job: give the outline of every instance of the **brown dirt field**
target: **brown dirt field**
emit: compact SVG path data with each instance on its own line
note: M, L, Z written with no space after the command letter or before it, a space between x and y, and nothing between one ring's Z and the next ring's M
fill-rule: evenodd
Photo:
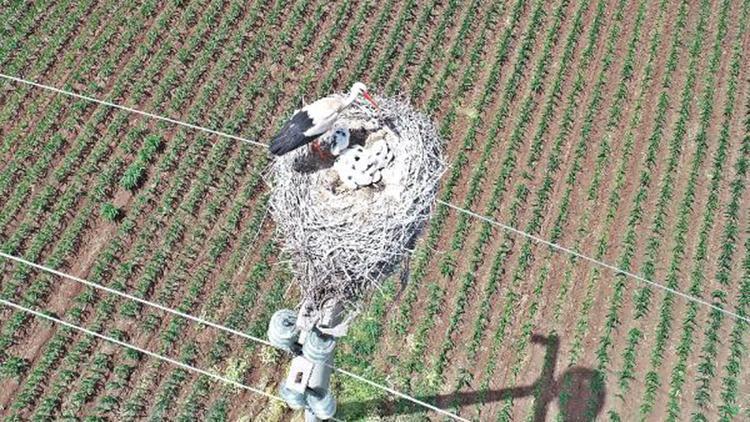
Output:
M439 268L457 230L458 214L450 211L420 283L408 285L387 307L371 350L365 337L345 338L345 350L369 350L352 369L478 421L501 417L506 410L513 420L587 420L617 412L625 421L639 417L664 293L655 289L647 316L635 320L634 295L642 285L628 278L605 364L598 355L617 276L605 268L592 282L593 264L532 244L532 261L516 281L525 240L494 228L453 335L446 336L482 224L471 219L453 277L445 277ZM265 321L278 307L295 305L298 297L283 258L262 248L274 244L273 223L266 217L247 251L240 250L240 238L255 231L249 220L264 207L265 185L253 189L246 204L238 201L264 163L263 152L232 144L214 158L218 139L130 115L117 133L107 133L120 114L109 111L91 135L83 134L98 107L87 107L73 130L53 125L41 139L60 133L67 139L10 223L0 228L0 242L4 243L24 225L31 228L13 253L25 255L32 249L55 210L53 206L35 217L25 211L45 187L54 187L53 204L80 181L81 194L53 228L37 259L47 263L58 250L58 267L71 274L92 278L95 266L102 265L105 285L117 282L133 294L155 264L160 270L143 297L175 307L190 299L189 313L226 323L241 305L244 331L262 334ZM270 26L264 13L233 52L230 45L252 6L236 3L242 12L197 79L186 101L176 110L170 103L233 6L229 0L221 2L217 20L197 42L194 57L183 65L174 56L195 32L198 25L184 26L186 10L195 3L183 2L141 67L125 85L119 102L201 123L195 112L216 128L241 115L240 132L263 141L301 93L298 83L313 75L304 93L307 101L321 92L325 75L335 74L334 89L344 91L368 39L378 39L360 81L372 76L408 0L394 1L381 32L372 28L383 10L380 2L351 2L339 34L314 70L308 65L325 46L340 4L300 0L280 3L278 22ZM596 256L599 239L607 240L604 261L618 262L645 159L679 4L667 3L663 22L654 19L660 4L649 2L620 120L610 131L606 127L639 3L623 3L622 30L618 36L572 191L564 180L571 170L598 74L603 70L606 39L615 21L618 0L607 0L600 33L574 107L569 134L562 140L558 167L536 232L549 239L565 194L571 199L558 241L588 256ZM0 368L10 355L27 359L28 367L18 378L0 376L0 415L25 419L49 413L61 419L94 371L94 357L103 352L111 357L102 379L77 414L119 421L133 408L136 416L175 420L197 408L197 421L212 415L222 420L299 420L299 415L272 406L267 399L210 381L205 388L192 373L174 387L169 384L178 369L153 359L138 359L124 386L118 387L118 365L133 362L123 349L97 340L79 363L66 360L85 337L75 332L37 383L31 373L41 365L59 328L31 317L18 332L9 331L12 312L0 308L0 339L11 345L0 354ZM498 177L521 106L529 97L535 102L494 219L507 223L518 184L529 190L518 211L516 228L529 225L571 94L597 3L593 0L586 9L579 38L536 163L529 168L530 149L579 3L562 1L543 4L544 15L500 130L472 211L487 210L494 180ZM79 322L111 334L116 329L134 344L178 358L193 349L195 366L225 373L236 361L248 364L236 374L241 382L275 393L289 360L230 335L224 353L220 358L210 356L221 336L217 330L186 322L174 344L162 337L176 318L144 306L135 317L122 316L128 301L116 298L110 311L100 314L105 295L82 304L83 285L53 278L51 287L34 305L69 320L74 309L81 311ZM483 94L500 37L508 26L509 3L489 26L476 81L460 99L454 95L490 2L482 1L463 46L464 54L451 64L448 55L470 3L458 3L420 95L411 101L424 108L445 68L456 65L434 117L439 125L453 105L457 107L446 150L451 164L474 118L470 109ZM666 89L670 102L637 233L630 270L640 274L647 258L644 254L678 116L682 88L687 78L688 52L701 4L691 1L674 78ZM718 28L718 12L709 14L686 130L658 248L654 280L664 282L673 251L678 210L688 181L709 57ZM115 183L136 155L118 148L121 137L140 125L163 136L165 146L148 166L142 186L132 193L110 185L105 196L128 216L138 211L132 231L122 235L122 223L102 221L93 191L100 171L113 170ZM706 155L700 169L678 282L681 292L688 289L706 202L728 83L731 48L726 46L719 65ZM741 69L728 150L704 266L704 298L720 286L715 282L735 167L746 130L747 69ZM99 38L106 24L143 6L107 13L105 4L94 2L60 49L65 55L39 70L31 59L22 74L56 86L74 82L74 89L86 93L87 85L71 79L75 69L90 57L88 42L79 52L67 48L81 37ZM493 95L477 116L481 122L476 140L450 200L464 205L470 179L503 101L534 6L525 2ZM384 80L388 86L404 61L404 48L416 40L415 56L396 85L407 93L435 40L437 29L450 1L437 1L422 35L412 30L430 2L423 0L410 13ZM336 387L353 395L339 397L343 420L382 416L385 420L439 419L336 374ZM678 297L672 306L670 338L657 374L661 382L650 418L664 419L687 303ZM696 409L695 397L708 312L700 305L679 404L682 416ZM42 121L31 109L47 114L56 100L44 91L27 89L17 116L4 124L0 135L32 133ZM489 304L489 321L473 359L466 354L495 255L506 241L511 245ZM655 60L629 160L623 161L623 145L641 89L652 31L663 23L660 47ZM710 380L711 402L704 415L718 419L733 319L726 316L720 325L716 375ZM81 158L88 161L97 145L108 149L92 172L77 171L59 182L52 175L82 136L91 136ZM554 11L561 3L565 12L540 93L531 93L530 85ZM254 35L268 36L260 54L239 79L239 91L259 80L266 87L253 95L223 98ZM96 97L106 98L167 4L159 3L133 45L118 60L117 69L107 80L90 80L99 86ZM749 193L745 191L726 307L738 306L747 211ZM642 330L628 392L618 386L630 329ZM603 141L610 140L595 202L586 198ZM613 221L605 218L620 162L627 172ZM240 223L229 232L225 250L212 260L212 241L222 239L233 206L239 207ZM60 240L71 234L78 211L88 207L93 213L66 253ZM730 2L726 45L739 36L742 4ZM306 20L320 6L325 7L309 44L296 47ZM101 56L94 59L90 77L95 79L123 36L117 31ZM424 320L431 284L444 291L434 322ZM415 293L405 338L395 330L405 299ZM362 7L369 8L353 47L344 42ZM413 344L419 325L429 323L427 350L416 354ZM288 25L296 6L303 5L302 20L290 27L289 42L279 43L276 36ZM35 272L24 278L18 292L4 297L18 302L40 278ZM238 302L257 271L261 271L250 305ZM146 69L161 50L170 57L145 81ZM183 210L201 181L209 183L190 213ZM162 251L172 226L185 227L174 247ZM3 263L0 284L5 289L19 266ZM45 37L43 19L52 14L55 4L40 13L32 33ZM20 171L2 197L4 210L26 171ZM739 397L748 392L745 361L738 377ZM3 153L1 171L14 159L21 142ZM434 373L441 349L448 346L447 363L439 375ZM164 174L156 168L170 150L175 162ZM18 88L11 85L0 91L0 108ZM425 370L413 373L405 366L416 359L425 362ZM20 405L21 392L33 385L32 402ZM220 57L232 57L226 71L215 72ZM142 99L133 101L136 83L145 83ZM509 317L498 342L493 339L507 311ZM164 100L155 101L158 85L168 86ZM283 62L294 53L299 59L290 71ZM561 386L566 373L575 377L567 391ZM111 411L102 410L109 394L116 400ZM24 169L37 161L33 156L17 162ZM542 270L550 272L539 290L535 290ZM594 369L600 369L605 385L597 387ZM458 385L462 372L471 376L467 386ZM104 15L97 26L87 19L96 13ZM114 241L119 242L111 260L105 259ZM248 162L230 175L241 156ZM710 1L711 11L719 10L723 1ZM370 316L367 303L357 324ZM46 410L45 403L59 398L60 404ZM492 378L485 376L489 365L495 366ZM163 203L176 209L163 215ZM63 106L61 120L73 111ZM560 292L569 272L570 286ZM750 45L747 32L740 42ZM482 403L481 388L489 389ZM183 136L184 144L170 149ZM409 385L397 384L406 375ZM566 391L573 396L564 406Z
M55 99L58 101L67 101L67 99L51 96L40 95L39 90L31 90L25 97L25 101L21 103L18 115L23 117L12 121L5 125L0 131L0 133L10 133L15 129L19 129L19 125L25 125L28 132L34 132L37 128L37 116L25 114L25 105L29 104L32 99L39 100L42 105L42 109L48 107ZM61 63L55 62L45 74L38 76L32 73L28 77L39 77L39 80L55 84L74 83L71 79L72 73L70 66L61 69ZM65 154L67 144L62 149L62 153L53 163L50 168L56 167ZM97 107L90 106L81 120L86 121ZM58 117L59 121L63 121L68 114L69 108L64 108L62 115ZM75 64L79 64L87 55L83 54L78 57ZM17 143L11 146L9 153L13 154L16 149L12 146L18 147L21 143ZM66 132L67 138L75 138L76 133ZM92 71L98 71L99 66L93 66ZM92 36L96 36L100 31L91 31L95 33ZM114 37L113 47L118 38ZM70 51L67 55L75 57ZM101 24L100 28L103 30L105 26ZM80 124L75 127L80 130ZM18 87L22 89L26 89L26 87Z

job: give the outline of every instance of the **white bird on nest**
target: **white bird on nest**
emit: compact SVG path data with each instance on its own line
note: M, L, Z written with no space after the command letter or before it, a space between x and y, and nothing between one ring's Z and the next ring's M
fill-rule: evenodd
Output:
M348 96L336 94L320 99L296 111L291 118L281 129L268 146L272 154L280 156L307 144L313 142L313 150L319 151L320 147L315 141L322 135L329 131L338 119L341 112L348 107L361 95L377 108L377 105L369 94L365 85L359 81L352 85Z

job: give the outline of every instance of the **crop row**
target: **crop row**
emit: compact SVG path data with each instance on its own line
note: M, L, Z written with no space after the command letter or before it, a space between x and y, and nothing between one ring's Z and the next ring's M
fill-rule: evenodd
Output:
M597 163L589 185L588 193L599 191L595 187L600 181L605 162L609 160L611 131L617 126L622 115L621 108L628 94L627 86L632 77L635 51L640 41L641 27L645 18L646 3L641 1L636 18L632 37L628 45L628 51L622 65L617 91L609 110L606 130L596 155ZM534 317L539 309L539 300L550 272L551 259L549 255L540 270L533 291L534 301L528 305L528 313L524 314L526 321L521 328L521 338L513 349L517 360L511 370L510 384L514 385L525 361L526 349L531 339ZM580 169L574 162L566 179L566 186L557 215L553 220L555 225L550 229L550 241L555 243L559 241L569 216L566 205L570 202L569 198L576 183L576 174ZM513 276L514 282L518 282L524 275L523 271L530 266L530 262L533 258L531 246L528 242L522 246L519 263ZM596 94L603 84L604 73L600 73L600 78L594 89L594 95L591 101L594 105L602 99ZM512 397L507 397L502 412L506 417L510 415L513 402ZM607 54L611 56L614 39L620 35L614 28L609 38ZM581 233L580 227L587 226L588 207L581 220L579 230L574 233ZM586 140L589 136L585 134L590 130L584 124L581 140ZM615 16L618 21L622 20L622 9L619 9ZM596 195L587 198L589 205L596 202ZM608 70L607 58L605 54L603 70ZM535 398L540 401L540 390ZM540 214L535 214L534 218L539 219ZM533 219L528 225L533 225ZM590 126L590 117L587 121Z
M480 32L470 53L470 58L456 93L456 98L451 104L449 110L446 114L440 127L439 132L444 139L450 137L452 127L456 120L458 104L475 83L479 66L482 60L488 33L496 21L499 10L494 1L491 8L487 12ZM440 204L436 210L436 214L431 220L425 245L414 251L415 262L412 268L409 286L415 286L408 288L405 299L400 311L400 322L397 322L397 328L401 327L400 331L403 331L408 313L417 297L417 288L425 274L426 267L439 238L440 232L447 216L448 208ZM504 33L500 43L500 53L496 58L501 62L506 59L507 40L513 27L509 27ZM514 7L513 24L518 24L521 3L519 0ZM428 111L435 112L437 105L437 100L429 99L428 104ZM496 78L492 78L487 82L497 83ZM452 67L452 63L447 63L446 68ZM495 62L494 66L498 68L499 64Z
M55 8L53 13L48 16L43 16L34 33L26 38L24 48L19 48L14 44L18 41L11 37L7 38L3 45L5 52L17 51L17 56L3 56L0 49L0 64L2 64L4 73L16 76L20 74L35 57L31 54L36 52L40 55L39 60L35 60L32 69L26 71L24 76L31 78L37 78L45 73L51 65L60 55L60 50L74 31L82 26L79 21L94 2L83 2L73 12L63 16L69 2L63 2L60 9ZM4 124L24 107L27 102L22 100L32 89L24 86L17 89L7 101L0 116L0 123ZM39 95L32 109L38 107L39 103L50 101L49 96ZM65 61L71 61L76 56L69 50L64 56ZM3 151L9 150L10 144L4 142ZM96 11L91 18L92 23L97 21ZM33 26L33 19L26 20L29 27ZM25 31L21 30L15 34L21 34ZM47 37L41 36L48 33ZM36 34L37 30L42 34Z
M591 217L597 212L603 171L611 160L611 152L610 142L623 117L623 107L626 103L630 93L628 85L634 76L634 61L640 38L638 32L644 18L645 4L639 6L634 36L630 41L620 72L620 79L609 113L602 142L599 148L594 171L586 191L586 206L577 226L572 232L575 236L572 249L579 250L582 240L590 236L592 225ZM640 83L639 94L632 107L632 116L629 123L629 131L625 138L609 196L607 209L601 230L603 234L609 231L620 202L620 193L624 187L627 166L631 158L634 145L634 130L641 124L644 95L649 91L653 78L653 67L660 40L666 1L661 1L650 42L649 53ZM598 279L598 275L590 278L582 305L578 308L579 318L574 328L574 332L568 365L572 366L579 358L581 351L583 334L588 328L589 313L595 296L593 287ZM562 312L562 303L569 303L568 293L577 259L571 256L567 263L552 311L552 316L554 323L552 335L557 335L557 325ZM564 219L561 213L556 219L554 226L550 229L552 242L556 242L562 236ZM570 398L570 377L564 377L559 395L560 402L563 408ZM602 237L597 244L596 253L600 260L606 248L604 244L606 237ZM553 253L549 253L540 272L545 273L551 270ZM535 392L535 402L541 400L542 389L549 387L541 384Z
M546 135L563 89L563 80L568 73L573 59L573 52L578 44L578 39L582 34L580 21L583 9L579 9L576 15L571 32L567 38L560 66L551 85L530 149L530 154L526 162L527 168L535 168L539 155L537 147ZM472 333L467 352L467 358L472 361L476 356L489 320L488 315L491 304L491 299L497 289L503 265L514 244L513 238L505 234L493 258L488 277L472 328ZM602 26L604 14L604 2L599 1L595 9L596 11L589 33L588 41L581 58L584 63L588 61ZM518 224L518 210L525 204L529 191L524 184L515 185L515 194L509 206L511 224ZM478 237L473 249L475 258L472 265L477 266L481 261L482 252L490 240L493 229L491 225L482 223ZM570 100L563 111L564 121L569 122L576 103ZM579 96L583 85L575 83L570 94L571 98ZM548 166L555 162L558 151L551 154ZM486 207L488 211L498 208L491 200ZM459 380L457 388L462 388L469 379ZM555 145L559 145L564 139L563 135L556 137ZM518 125L512 134L517 135L522 126ZM582 6L589 6L585 2ZM570 126L566 123L569 131Z
M644 161L645 167L640 172L638 189L634 197L634 202L627 220L628 229L624 235L623 250L617 262L618 268L629 269L635 252L635 244L637 228L643 214L643 208L651 183L651 174L656 164L656 160L663 134L668 104L668 89L671 84L671 78L677 62L680 42L680 38L677 34L686 24L687 3L683 2L679 10L672 44L666 65L667 69L662 84L662 90L655 114L655 124L648 142ZM626 284L625 275L616 275L612 300L616 305L610 307L604 329L604 334L601 338L597 354L601 368L609 362L608 350L612 343L611 334L618 321L616 309L621 305ZM591 306L590 293L599 282L600 269L593 269L587 284L587 308ZM576 342L586 330L587 313L579 317L579 323L576 328ZM598 244L597 256L603 256L607 246L606 240L602 235ZM611 206L620 202L619 194L610 196L608 218L611 214ZM595 381L601 385L605 382L601 373Z
M29 136L22 142L20 133L21 127L10 127L8 133L3 134L3 151L8 152L14 147L13 160L7 163L0 174L0 194L5 195L8 189L16 179L16 175L22 172L24 167L23 162L34 156L31 147L38 148L41 143L38 139L38 134L55 125L60 118L64 99L57 98L52 100L54 113L49 113L43 118L38 120L37 124L32 126L31 122L26 122L25 133L29 132L29 125L33 128L33 135ZM0 117L0 124L4 124L11 117L23 121L17 117L21 111L18 106L23 98L26 91L25 87L18 87L19 89L14 91L12 97L7 99L7 103L3 109L3 113ZM58 33L54 34L55 40L64 38L71 29L73 25L66 27L61 27ZM37 108L42 100L49 101L47 97L41 95L31 107L30 114L34 114L38 112ZM53 50L53 44L46 49ZM18 147L22 143L25 148Z
M406 328L410 323L413 306L418 296L418 290L426 274L428 265L447 219L449 209L443 205L438 205L427 230L427 237L422 247L416 251L411 273L410 282L398 311L394 324L395 331L402 335L406 333ZM519 23L521 16L523 0L518 0L511 9L509 23L498 40L492 68L485 82L479 98L475 102L475 109L483 108L497 89L500 77L500 69L507 60L510 53L511 36ZM477 133L482 124L482 120L477 116L471 120L471 124L466 133L447 180L443 185L441 199L447 202L451 199L455 188L468 159L468 151L472 146ZM446 137L450 136L450 128L454 121L457 106L454 102L440 129L441 136ZM473 76L468 83L462 83L462 92L457 96L460 100L471 87L474 80ZM479 46L484 47L484 38L480 37L477 42ZM491 25L493 21L489 16L484 25ZM480 57L478 52L475 48L473 57ZM476 69L474 65L469 69ZM497 9L491 9L496 13ZM482 35L487 32L483 30Z
M565 178L565 189L562 196L557 202L556 226L563 226L568 216L568 209L574 189L580 182L578 178L582 169L581 164L588 152L595 117L600 111L604 98L603 92L613 60L615 47L621 36L625 2L620 1L614 13L614 22L606 39L605 53L602 57L600 70L590 93L577 143L572 147L573 155ZM534 258L532 241L528 240L521 245L514 271L510 280L503 307L504 311L493 334L488 363L489 371L482 381L480 389L488 389L490 380L496 366L497 353L507 334L506 331L513 319L513 311L516 307L520 296L516 291L532 264ZM560 156L564 139L572 135L572 121L566 117L578 101L575 95L569 97L570 104L563 115L563 124L558 135L555 139L540 188L536 193L530 217L524 230L529 233L538 234L545 216L545 210L555 184L556 173L560 170ZM513 402L511 397L505 397L505 404L499 415L499 419L505 420L509 417ZM583 85L585 66L579 68L573 86ZM637 39L639 35L640 22L637 18L633 37ZM591 62L585 55L582 60L586 65Z
M726 100L723 111L723 129L719 137L717 149L714 154L708 196L692 271L690 277L691 283L689 291L692 295L701 297L704 291L706 263L709 249L708 240L717 210L721 204L719 200L719 185L722 180L726 163L729 138L728 127L733 113L739 67L742 60L742 53L735 47L730 66L730 79L727 84ZM692 420L707 420L703 413L709 404L710 394L710 383L716 372L718 332L724 314L711 309L705 331L705 338L697 368L697 387L693 398L698 407L691 415ZM722 6L721 15L712 54L709 60L709 73L706 77L706 85L700 103L700 127L696 139L700 148L709 142L708 130L712 117L716 77L723 51L724 39L728 29L727 17L730 5L725 2ZM669 420L678 420L681 416L680 401L674 396L681 395L685 380L686 360L692 351L693 343L692 334L696 328L694 306L691 302L685 316L684 326L677 353L678 361L673 368L670 382L669 399L667 406ZM729 266L735 250L737 224L736 220L729 220L725 228L722 251L718 259L719 269L716 275L718 286L711 293L714 304L722 308L726 305L726 295L724 288L729 285ZM727 217L732 218L733 208L737 206L744 189L738 189L735 182L726 213ZM749 6L744 4L735 46L744 38ZM688 189L693 188L699 178L697 169L692 167L689 182ZM742 165L742 145L737 164ZM688 226L687 217L678 223ZM740 166L737 177L742 177L742 170Z
M708 13L707 5L703 2L694 40L689 50L690 58L687 79L683 88L682 99L670 146L670 153L667 171L661 181L672 184L672 172L676 165L671 162L678 159L686 133L685 127L690 115L690 104L692 100L695 83L697 61L701 51ZM695 177L700 169L706 153L706 140L699 137L691 163L691 176L678 211L678 218L672 250L674 254L666 280L669 287L676 288L680 263L686 247L685 234L689 225L687 215L694 199ZM661 316L654 345L650 357L651 368L646 375L646 387L640 407L641 414L645 416L654 408L656 390L660 384L657 371L663 359L664 345L670 329L671 304L667 298L661 310ZM636 315L643 313L648 309L650 295L649 291L642 288L635 294L634 303ZM671 188L665 188L663 184L657 203L657 207L666 201L665 192L671 197ZM657 232L665 229L657 216L651 230ZM709 83L706 87L707 92L712 92L714 87Z
M676 148L681 148L683 132L677 132L670 146L671 153L667 168L662 178L660 195L657 201L654 217L651 226L651 234L647 240L644 253L643 274L647 279L655 279L655 265L660 252L660 245L665 229L667 208L673 195L674 173L677 163ZM641 326L650 308L651 297L653 293L649 287L643 287L634 294L634 319L641 322L629 331L627 344L623 353L624 369L620 377L622 385L627 388L639 350L639 342L646 336ZM675 237L672 258L668 278L672 288L677 287L677 269L681 266L681 262L684 257L687 228L688 210L692 209L692 202L694 198L694 183L689 183L677 219L677 228L674 232ZM669 317L671 312L672 300L670 296L662 307L660 320L654 347L662 355L671 324ZM699 146L695 153L693 164L694 172L699 169L705 155L706 142L699 142ZM712 214L706 214L711 221L706 227L706 236L713 220ZM699 254L696 258L697 263L703 261ZM682 114L681 119L687 119L687 114ZM684 124L685 120L680 120L677 125ZM727 15L723 14L721 19L725 20Z
M520 45L519 56L522 56L525 49L529 49L534 38L538 32L538 27L542 21L542 2L535 2L529 26L524 37L524 42ZM417 330L423 330L432 325L433 321L437 314L423 318L421 323ZM460 304L462 293L467 290L462 286L458 293L456 300ZM409 377L410 372L405 372L401 378L402 382L406 382ZM421 352L417 350L411 350L410 353L413 356L421 356ZM456 325L458 319L454 317L451 320L451 327ZM467 133L467 137L471 136L476 138L476 131L472 135L471 130ZM514 75L521 71L520 67L514 69ZM432 379L436 382L439 380L434 378ZM463 307L458 305L457 309ZM514 79L512 75L509 79ZM450 334L446 337L450 338Z
M82 125L82 131L71 130L71 135L77 135L77 140L84 140L89 142L80 142L73 145L62 158L63 162L56 165L53 173L55 182L63 183L80 162L84 159L85 155L91 147L91 141L96 139L96 127L103 124L104 119L110 115L110 110L98 108L84 126L80 121L88 115L81 115L85 103L79 102L73 107L74 113L64 122L63 127L72 129ZM14 194L8 202L11 206L6 205L2 212L3 217L0 221L5 225L12 216L23 204L30 192L29 184L34 181L33 177L43 174L45 167L45 161L52 160L51 154L56 151L48 151L48 153L39 157L33 168L38 169L26 175L22 182L17 185ZM126 34L136 35L141 29L142 20L132 19L132 24ZM126 74L133 75L138 69L137 59L126 68ZM114 93L118 94L123 92L125 85L115 82L113 89ZM39 203L32 208L44 208L51 202L41 200L41 196L37 196ZM164 57L159 60L153 59L156 65L149 68L154 70L158 69ZM121 114L117 117L119 126L125 123L125 114ZM141 58L149 52L143 46ZM49 192L54 186L47 186L44 192ZM161 28L167 22L163 20L158 24Z
M198 178L199 182L204 180L204 183L200 183L194 184L193 188L189 194L188 192L188 202L191 202L189 198L196 197L195 192L199 191L206 183L211 183L203 177L199 176ZM228 174L235 175L242 173L238 170L243 167L242 160L232 160L238 167L230 170ZM218 157L222 155L218 153L213 153L215 154L210 155L207 161L211 165L216 165L218 161ZM221 244L226 244L226 240L220 240L219 243L212 243L212 249L215 253L219 253ZM218 207L214 206L207 206L206 209L209 216L213 215L215 219L216 215L215 212ZM147 328L150 327L153 329L154 321L151 314L144 321ZM161 298L168 298L171 294L163 290L157 295ZM235 86L239 79L239 77L245 72L240 72L232 85L231 83L230 86ZM233 176L225 178L225 182L232 184L233 182ZM228 192L228 187L224 188L225 185L222 185L218 192ZM225 67L227 59L226 57L219 62L223 65L218 67ZM174 283L167 281L165 288L174 287ZM166 201L175 200L175 196L167 195ZM213 172L209 170L202 170L204 175L208 174ZM226 231L222 231L222 235L221 239L226 239ZM207 95L203 96L204 100L210 97L210 92L206 92ZM198 139L199 144L205 144L205 140ZM257 9L256 9L253 16L257 16ZM202 226L201 229L206 230L206 226ZM204 87L209 91L211 91L209 87ZM167 210L171 208L162 208L162 210ZM246 200L249 198L245 195L244 198ZM195 238L200 239L200 234ZM248 95L248 98L252 98L252 95ZM242 38L238 38L236 42L240 42L238 41ZM252 24L252 19L248 22ZM221 147L226 148L226 144ZM222 149L220 148L215 151L219 151ZM174 227L180 227L178 226L171 226ZM257 90L257 87L253 88ZM245 158L247 155L245 152ZM171 210L166 212L172 212ZM194 288L192 291L195 292ZM208 167L209 169L212 167ZM193 202L193 206L195 205Z
M493 215L498 209L502 196L500 192L506 189L507 179L514 166L510 161L517 161L516 152L536 105L535 94L543 88L542 79L548 72L547 67L551 62L551 47L557 43L564 10L568 2L563 2L553 15L554 19L548 31L542 54L530 81L530 91L526 97L510 137L500 173L494 181L493 194L486 204L485 214ZM470 365L475 358L489 319L488 313L492 296L496 287L503 261L511 251L514 241L505 234L491 263L486 284L473 323L465 365ZM550 90L545 103L545 111L550 112L562 87L561 83L568 70L574 49L581 34L581 18L590 3L582 2L578 6L563 50L559 68L550 86ZM475 282L481 266L485 259L485 250L492 238L492 226L482 224L477 238L471 249L471 256L469 268L461 277L463 281L460 297L465 297ZM514 186L515 195L508 205L509 215L506 219L513 225L518 224L520 216L519 212L523 210L531 190L521 182ZM452 241L453 254L457 252L462 246L469 227L467 222L460 217ZM468 385L474 376L461 366L455 388L456 392ZM446 366L448 349L444 346L438 358L438 364L441 368ZM455 313L451 321L456 328L461 317ZM479 173L474 173L471 182L475 183L476 177L484 177ZM532 143L538 142L543 136L537 132L538 137L533 138ZM597 23L591 27L593 32L597 32L599 27ZM483 163L488 150L486 146L482 158ZM544 116L539 127L541 131L544 126ZM600 3L598 9L600 17L603 10ZM480 393L481 398L487 395L485 391ZM494 136L495 132L494 126L490 133ZM547 118L552 117L551 113L546 113ZM559 137L557 141L562 141L563 137ZM550 162L554 161L551 155Z

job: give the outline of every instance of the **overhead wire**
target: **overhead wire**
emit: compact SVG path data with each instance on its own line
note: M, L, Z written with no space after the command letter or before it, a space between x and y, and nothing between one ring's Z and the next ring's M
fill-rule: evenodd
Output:
M164 361L182 368L214 379L257 394L262 395L270 399L284 402L283 398L254 387L246 385L222 376L157 353L97 332L91 330L24 306L4 299L0 299L0 304L19 310L78 331L135 351L154 358Z
M0 73L0 78L35 87L51 91L60 94L84 100L129 112L162 121L227 138L257 146L266 147L266 144L212 129L164 116L103 100L47 85L32 81Z
M438 200L437 202L450 208L486 222L494 226L576 257L651 286L722 313L735 319L750 323L750 319L700 298L669 287L632 272L617 267L604 261L593 258L569 248L534 235L495 220L465 208L460 207L446 201ZM260 147L268 147L264 143L163 116L125 106L28 80L0 73L0 78L96 103L197 130ZM347 371L335 369L340 372L358 379L390 393L411 401L460 420L466 420L441 409L409 396L373 382ZM216 328L231 330L235 334L248 338L247 334L207 321L201 321L197 318L189 315L154 303L149 304L163 310ZM150 303L141 299L100 285L96 285L116 294L122 295L143 303ZM53 273L72 279L77 278L52 270ZM265 344L270 345L265 339L253 338L252 340ZM30 265L42 269L36 264L25 261ZM9 255L0 253L4 257L11 259Z
M144 299L70 274L27 260L23 258L0 251L0 257L88 286L92 288L122 297L160 310L237 336L276 349L274 345L269 341L223 325ZM448 411L384 385L380 384L354 373L327 363L323 363L335 371L405 400L433 411L463 422L468 422L468 420Z
M563 252L613 271L654 287L676 295L707 307L739 320L750 322L750 318L745 317L704 300L698 297L685 293L648 279L635 273L617 267L604 261L593 258L571 249L502 223L465 208L460 207L442 200L437 200L437 202L453 209L484 221L502 229L527 238L537 243L543 244L559 251ZM247 139L242 137L169 118L109 102L28 80L0 73L0 78L48 90L53 92L78 98L124 110L202 131L216 135L262 147L268 147L264 143Z

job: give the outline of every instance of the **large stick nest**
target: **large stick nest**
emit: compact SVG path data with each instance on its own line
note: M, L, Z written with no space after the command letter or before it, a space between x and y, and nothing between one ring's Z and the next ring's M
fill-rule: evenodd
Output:
M378 97L379 111L357 104L348 108L336 124L350 128L351 142L366 146L376 139L386 139L396 158L382 173L382 180L377 184L353 190L344 189L331 165L333 161L319 160L304 147L278 158L271 166L269 182L272 188L270 203L272 215L304 300L319 308L326 300L335 299L355 306L370 291L381 283L398 268L399 263L408 255L429 214L437 194L439 179L445 167L442 157L442 145L435 127L427 116L415 110L406 102L399 99Z

